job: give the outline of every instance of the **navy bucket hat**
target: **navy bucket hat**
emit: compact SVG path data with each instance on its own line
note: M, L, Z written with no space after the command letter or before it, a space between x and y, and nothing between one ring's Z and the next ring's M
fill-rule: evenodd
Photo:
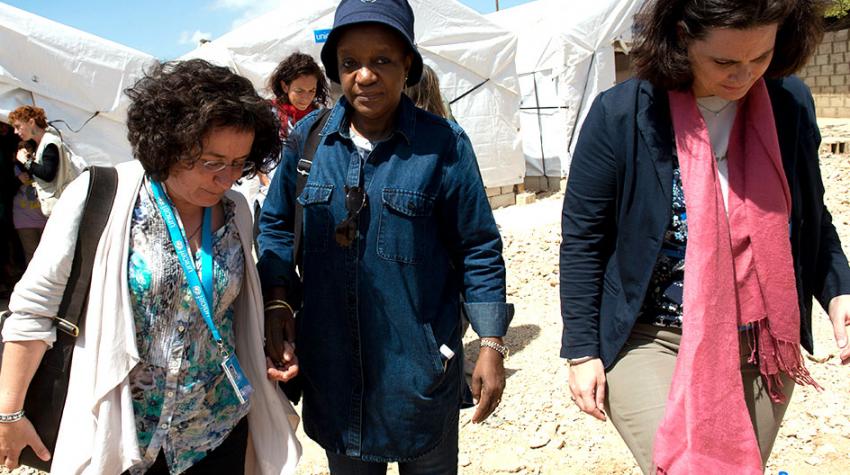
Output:
M407 43L413 56L413 60L407 78L407 85L411 86L419 82L422 73L423 63L422 58L415 45L414 38L414 14L407 0L342 0L336 9L333 28L329 34L321 52L321 59L328 78L337 83L340 82L337 64L336 50L341 30L346 26L362 23L377 23L385 25L398 32Z

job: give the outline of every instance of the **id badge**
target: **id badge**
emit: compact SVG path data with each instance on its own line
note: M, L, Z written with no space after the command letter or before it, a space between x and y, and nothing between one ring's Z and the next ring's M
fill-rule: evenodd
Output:
M222 363L221 365L235 393L241 404L246 404L254 390L244 373L237 359L236 355L229 355Z

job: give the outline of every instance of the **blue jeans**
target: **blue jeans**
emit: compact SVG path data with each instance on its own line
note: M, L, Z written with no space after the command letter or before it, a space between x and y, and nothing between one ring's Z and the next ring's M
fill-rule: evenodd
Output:
M454 423L452 430L448 433L436 448L420 457L409 461L399 462L399 475L456 475L458 471L458 424ZM387 471L387 463L363 461L359 459L326 451L331 475L385 475Z

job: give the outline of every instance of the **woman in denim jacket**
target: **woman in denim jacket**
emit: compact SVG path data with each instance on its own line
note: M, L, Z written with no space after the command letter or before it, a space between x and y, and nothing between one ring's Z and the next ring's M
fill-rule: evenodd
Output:
M399 462L401 473L457 473L458 417L466 392L463 376L460 309L462 304L474 330L480 335L482 348L473 376L473 393L479 402L472 422L484 421L498 406L505 383L503 358L507 350L501 342L514 311L505 301L505 270L500 236L490 209L470 141L460 127L415 107L401 90L419 81L423 62L413 43L413 13L406 0L375 2L343 0L336 11L334 27L321 54L329 78L341 84L344 95L326 117L304 191L296 197L296 168L311 130L322 114L309 115L294 128L260 218L260 270L266 302L267 352L274 363L284 363L283 340L295 340L303 383L305 432L327 451L331 473L386 473L386 462ZM295 200L303 207L303 249L299 267L303 284L303 308L293 317L300 286L293 257Z

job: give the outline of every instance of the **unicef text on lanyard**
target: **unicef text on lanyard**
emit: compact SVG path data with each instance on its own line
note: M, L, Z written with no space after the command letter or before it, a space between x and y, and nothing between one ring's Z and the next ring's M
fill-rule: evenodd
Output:
M154 198L166 225L174 248L188 283L190 290L209 329L223 359L221 365L240 402L245 405L253 392L253 388L241 368L236 355L230 355L224 347L223 341L213 320L213 276L211 210L210 206L204 209L202 228L202 241L201 252L203 285L199 278L193 259L190 254L188 243L178 225L171 205L166 199L162 186L159 182L151 181L151 186Z

